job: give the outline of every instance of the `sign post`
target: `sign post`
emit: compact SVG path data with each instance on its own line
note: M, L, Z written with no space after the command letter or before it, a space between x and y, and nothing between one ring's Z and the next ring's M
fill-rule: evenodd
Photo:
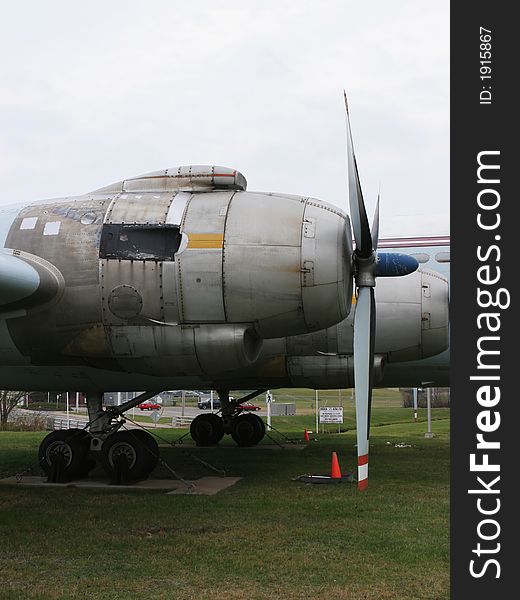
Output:
M434 437L434 435L431 430L431 387L428 387L426 391L427 391L427 411L428 429L426 434L425 432L425 438L430 439Z
M154 423L154 427L157 427L157 423L158 423L161 417L161 411L156 409L155 408L152 412L151 416L152 420Z
M315 425L315 429L316 435L318 434L319 430L319 401L318 390L315 390L315 421L316 421Z
M271 429L271 404L273 400L271 390L267 390L266 395L267 415L267 426L270 431Z

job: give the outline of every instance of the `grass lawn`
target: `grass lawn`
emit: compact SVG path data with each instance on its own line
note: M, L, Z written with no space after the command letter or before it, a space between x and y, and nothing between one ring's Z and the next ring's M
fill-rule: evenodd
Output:
M297 599L394 600L449 599L449 410L435 410L434 439L424 440L425 423L411 423L411 410L374 401L371 441L370 488L362 494L353 485L313 486L292 481L302 473L328 473L332 451L337 451L343 472L355 466L355 432L346 421L346 433L320 435L304 451L183 447L163 449L163 458L185 478L213 475L192 457L199 456L232 475L244 477L238 484L214 496L168 496L160 492L33 488L0 486L0 599L121 599L125 598L176 599ZM0 432L0 471L4 477L35 462L37 446L46 433ZM273 418L273 425L290 437L302 439L304 426L313 429L314 415L302 415L292 418ZM180 437L182 430L159 430L160 435L171 440ZM166 477L168 472L160 466L153 476ZM395 447L400 441L411 447ZM351 409L345 400L345 414Z

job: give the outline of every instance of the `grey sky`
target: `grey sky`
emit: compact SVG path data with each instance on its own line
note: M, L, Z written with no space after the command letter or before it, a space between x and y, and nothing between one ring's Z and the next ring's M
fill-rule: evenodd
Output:
M365 197L372 208L381 181L383 206L381 215L449 212L449 2L385 1L359 3L345 0L249 1L69 1L3 3L0 34L0 204L83 193L126 177L179 164L216 164L237 168L247 177L249 189L310 195L346 207L345 135L342 87L349 92L354 139Z

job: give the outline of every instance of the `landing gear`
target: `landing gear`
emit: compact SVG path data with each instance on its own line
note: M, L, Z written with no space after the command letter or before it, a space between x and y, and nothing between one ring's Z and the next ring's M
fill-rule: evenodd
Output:
M114 483L127 483L148 477L159 462L159 450L155 439L145 431L140 429L119 431L125 422L122 416L124 412L157 394L157 392L147 392L119 406L103 409L101 393L90 394L87 398L87 404L89 416L89 431L74 429L55 431L46 436L40 446L38 454L40 464L50 481L61 482L69 481L74 478L86 477L98 460Z
M159 456L158 446L154 438L143 430L129 430L115 433L109 436L103 444L101 451L101 465L113 481L123 484L121 472L124 472L124 480L135 481L148 477L158 464Z
M90 437L86 431L78 429L53 431L45 437L40 446L38 454L39 462L50 481L65 481L73 478L86 476L96 463L88 455Z
M190 433L192 438L198 446L207 446L216 445L224 437L224 426L222 418L213 413L198 415L192 422L190 426Z
M192 422L190 428L191 436L198 446L209 446L217 444L222 438L224 434L230 434L237 444L243 447L256 445L262 440L266 431L264 421L258 416L250 413L242 414L241 403L252 398L266 390L259 390L239 400L230 400L229 395L229 390L218 390L221 406L222 417L214 413L199 415Z
M263 420L256 415L250 414L244 414L235 418L233 422L231 434L232 437L238 445L244 447L257 445L265 435L265 425Z

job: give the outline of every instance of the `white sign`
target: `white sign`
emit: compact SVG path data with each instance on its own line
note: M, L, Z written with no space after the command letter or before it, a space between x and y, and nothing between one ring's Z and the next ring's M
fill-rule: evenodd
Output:
M156 409L152 411L151 416L152 421L157 424L159 421L161 417L161 411L157 409Z
M343 423L343 407L319 407L319 423Z
M265 400L267 404L269 404L273 402L273 396L270 390L268 390L266 394L266 400Z

